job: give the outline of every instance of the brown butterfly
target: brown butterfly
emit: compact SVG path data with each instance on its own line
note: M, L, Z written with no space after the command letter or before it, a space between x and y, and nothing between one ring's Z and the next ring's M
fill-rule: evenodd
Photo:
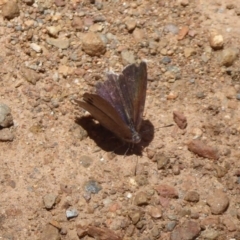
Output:
M138 66L134 64L129 65L124 68L121 74L109 73L105 82L96 84L96 94L88 93L84 93L82 100L75 100L78 105L89 112L100 124L112 132L117 136L127 142L135 144L141 142L141 137L139 133L145 104L147 85L147 66L145 62L141 62Z

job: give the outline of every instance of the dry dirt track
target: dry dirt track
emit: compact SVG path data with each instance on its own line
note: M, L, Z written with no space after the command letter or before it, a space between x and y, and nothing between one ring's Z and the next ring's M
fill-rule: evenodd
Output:
M23 0L17 2L0 0L1 11L0 18L0 102L10 107L14 123L12 127L0 129L0 140L5 133L14 140L0 142L0 239L6 240L63 239L69 240L84 239L165 240L210 239L227 240L240 239L240 161L239 137L240 129L240 78L238 53L240 40L240 1L189 1L185 0L173 1L142 0L134 1L110 0L106 1L74 0L69 1L59 0L51 1ZM124 157L125 147L119 148L122 143L73 104L72 100L81 97L84 92L93 90L97 81L103 81L107 71L112 70L119 72L125 65L144 59L148 65L149 80L144 118L146 123L144 136L145 146L140 157L138 149ZM200 157L188 150L187 144L194 139L198 139L217 150L220 158L216 160ZM176 110L182 112L187 119L187 128L182 130L176 126L169 128L159 128L173 122L173 114ZM209 41L209 33L214 29L223 38L223 49L212 50ZM223 50L237 54L227 68L223 63ZM179 40L179 31L186 26L190 30ZM97 37L98 44L88 44ZM66 214L73 214L73 218L67 218Z

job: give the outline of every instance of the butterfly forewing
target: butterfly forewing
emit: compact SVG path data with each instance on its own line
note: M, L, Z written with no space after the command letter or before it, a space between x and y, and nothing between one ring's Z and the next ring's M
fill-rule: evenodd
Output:
M128 98L129 106L131 106L130 113L131 111L131 116L133 120L135 128L138 131L140 127L145 104L146 95L147 83L147 67L145 62L141 62L139 66L137 68L137 66L133 64L128 66L124 69L122 74L123 74L126 87L128 90L128 94L127 92Z

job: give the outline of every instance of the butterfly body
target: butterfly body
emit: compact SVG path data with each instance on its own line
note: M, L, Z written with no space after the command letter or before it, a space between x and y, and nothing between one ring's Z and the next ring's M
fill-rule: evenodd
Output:
M146 96L147 82L147 67L145 62L141 62L139 66L133 64L129 65L123 70L121 74L109 73L105 82L96 84L96 93L93 94L89 93L84 93L82 101L76 100L79 106L88 111L98 122L117 136L127 142L135 144L141 142L141 137L139 133L141 125Z

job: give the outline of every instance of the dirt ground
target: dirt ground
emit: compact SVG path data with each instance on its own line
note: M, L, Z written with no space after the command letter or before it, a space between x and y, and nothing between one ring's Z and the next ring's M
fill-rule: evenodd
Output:
M128 1L116 0L69 0L36 0L6 1L0 0L1 13L0 20L1 51L0 56L0 104L6 104L11 110L13 124L0 128L0 240L51 239L145 240L167 239L176 240L207 239L240 240L240 151L239 147L240 121L240 72L239 68L240 20L240 0L229 1L147 0ZM141 131L143 142L132 149L101 126L84 111L73 103L73 99L81 99L83 92L92 92L97 81L104 81L107 72L113 70L119 73L127 64L145 60L148 68L148 85L144 117ZM182 129L174 121L172 114L182 112L187 121L187 127ZM173 123L173 127L162 127Z

